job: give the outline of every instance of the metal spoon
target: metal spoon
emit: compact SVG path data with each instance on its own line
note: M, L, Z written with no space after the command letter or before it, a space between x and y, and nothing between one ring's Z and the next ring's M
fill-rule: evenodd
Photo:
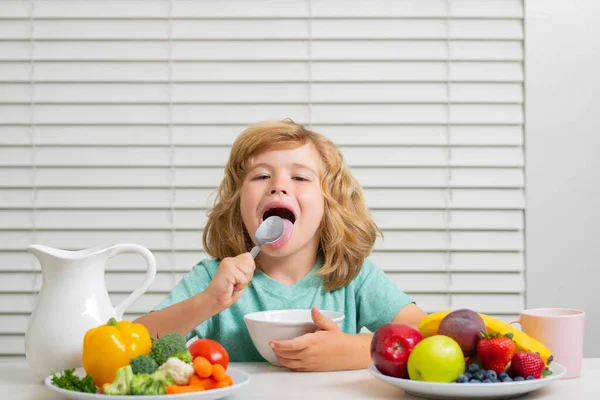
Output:
M255 235L255 239L259 244L253 248L250 253L254 259L260 251L262 245L272 243L278 240L282 235L284 231L284 224L281 218L277 216L271 216L262 222L260 226L257 229Z

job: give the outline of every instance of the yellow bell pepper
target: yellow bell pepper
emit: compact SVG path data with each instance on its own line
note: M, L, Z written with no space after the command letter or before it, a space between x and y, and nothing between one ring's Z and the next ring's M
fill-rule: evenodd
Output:
M131 359L139 355L145 355L150 353L152 344L150 334L144 325L123 320L118 322L112 317L108 323L88 330L84 337L82 360L86 374L92 377L96 386L101 387L106 383L112 383L119 368L128 365Z

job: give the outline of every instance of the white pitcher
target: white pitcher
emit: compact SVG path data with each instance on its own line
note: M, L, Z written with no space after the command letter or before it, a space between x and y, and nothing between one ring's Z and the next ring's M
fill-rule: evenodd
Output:
M154 256L147 248L133 244L119 244L76 251L67 251L40 245L31 245L26 249L35 255L40 262L42 273L42 285L33 311L29 319L25 339L25 350L28 364L37 376L42 379L54 372L58 373L66 369L82 367L83 336L90 329L106 323L112 317L121 320L125 311L148 289L156 274L156 264ZM147 264L146 274L142 284L117 306L113 308L105 283L105 269L108 259L125 252L141 254L145 259Z

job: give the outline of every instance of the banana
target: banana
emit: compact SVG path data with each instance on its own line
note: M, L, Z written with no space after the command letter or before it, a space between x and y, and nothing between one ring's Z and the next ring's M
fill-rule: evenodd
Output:
M419 322L418 328L424 338L431 336L436 335L440 324L442 319L452 311L441 311L429 314Z
M483 320L486 326L487 333L498 333L502 335L512 333L512 338L515 343L515 353L520 351L531 352L538 352L547 366L552 362L553 356L550 350L542 343L506 322L482 313L478 313ZM441 320L452 311L451 310L432 313L423 318L419 324L418 328L424 338L437 334Z

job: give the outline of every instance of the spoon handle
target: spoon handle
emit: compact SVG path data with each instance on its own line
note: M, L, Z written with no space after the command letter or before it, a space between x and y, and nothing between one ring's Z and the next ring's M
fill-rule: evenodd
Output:
M259 246L254 246L256 247L252 248L251 252L250 252L254 260L256 257L260 251L261 247Z

